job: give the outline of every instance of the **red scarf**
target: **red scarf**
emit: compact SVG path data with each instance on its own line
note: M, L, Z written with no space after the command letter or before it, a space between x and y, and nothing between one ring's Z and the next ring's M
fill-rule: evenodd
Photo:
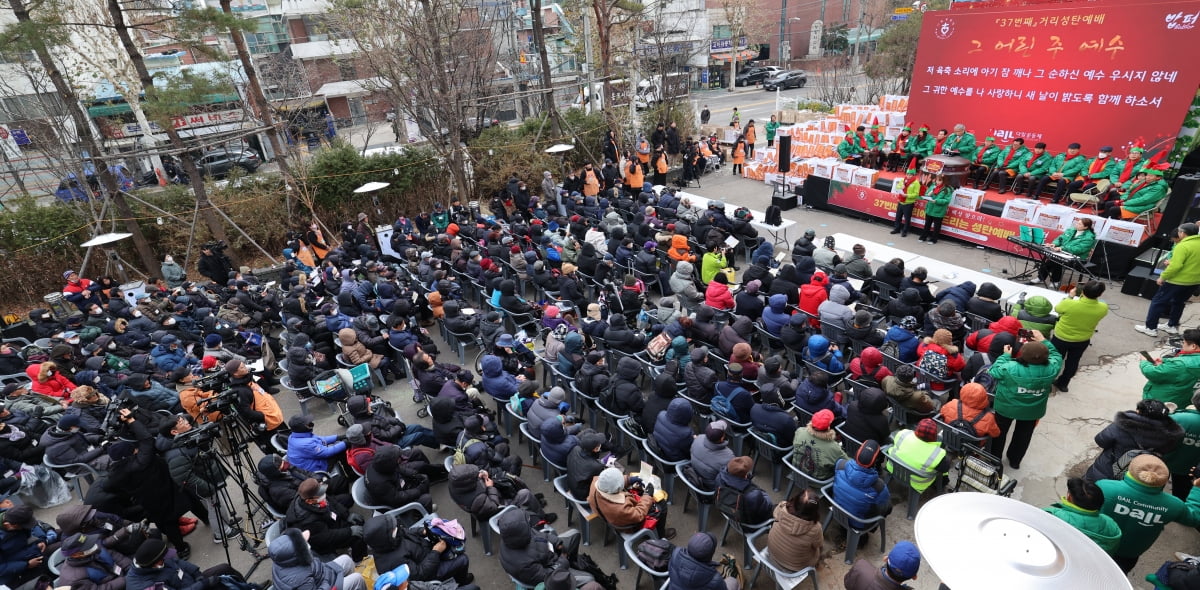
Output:
M1031 168L1035 165L1036 160L1041 156L1035 152L1031 156L1031 157L1027 163L1027 168Z
M895 140L895 148L894 153L901 155L905 155L905 145L910 136L909 133L902 132Z
M1013 158L1017 150L1015 146L1011 146L1003 164L1002 167L1007 168L1010 162Z
M877 145L880 143L881 139L877 131L872 131L870 135L874 143Z
M864 135L856 135L857 138L859 142L860 147L864 149L868 148L867 147L867 143L866 139Z
M1127 160L1124 164L1121 175L1119 176L1118 183L1119 184L1123 183L1129 180L1134 170L1142 160L1135 161L1131 160Z
M1156 178L1148 180L1145 180L1132 186L1131 187L1126 195L1125 194L1124 200L1127 201L1131 198L1140 190L1154 184L1157 180Z
M1074 156L1070 156L1064 158L1063 162L1058 170L1059 173L1066 167L1066 163L1078 157L1081 157L1082 154L1077 154Z
M978 165L982 165L982 160L986 152L989 148L985 147L978 151L976 159L974 163Z
M1090 176L1099 172L1103 170L1108 161L1107 157L1104 159L1094 158L1089 167L1088 175Z
M945 138L936 141L934 150L933 151L934 154L939 154L942 152L942 148L947 138Z

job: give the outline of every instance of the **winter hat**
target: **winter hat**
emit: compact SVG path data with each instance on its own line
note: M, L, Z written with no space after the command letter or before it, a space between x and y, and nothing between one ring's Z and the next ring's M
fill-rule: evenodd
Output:
M822 409L814 414L810 422L810 424L814 430L824 432L829 430L834 420L834 415L832 411L828 409Z
M702 563L706 563L711 562L716 546L716 539L712 534L705 532L697 532L689 540L686 547L687 553L694 559Z
M657 247L657 243L653 241L647 241L643 243L643 248L648 251L653 250Z
M517 392L520 397L535 397L538 391L538 383L534 380L527 380L519 383Z
M66 430L80 425L80 419L78 414L64 414L59 420L57 424L59 429Z
M829 236L826 236L824 240L824 247L830 249L834 249L836 245L836 241L833 235Z
M587 362L594 365L604 358L605 354L601 351L592 351L587 353L586 358L585 356Z
M996 300L1002 297L1002 291L994 284L990 282L984 282L977 290L977 296L989 299Z
M108 454L112 461L121 461L127 459L133 455L136 447L131 441L120 440L110 446L109 445Z
M606 442L606 438L604 434L589 429L580 433L578 437L580 447L586 451L590 452L597 447L602 445Z
M716 420L708 424L705 429L705 436L709 442L716 443L720 442L725 437L728 426L724 420Z
M1152 454L1142 454L1133 458L1128 467L1128 474L1140 483L1152 487L1163 487L1171 477L1169 471L1163 460Z
M348 442L355 445L366 445L367 441L363 426L360 424L354 424L349 426L346 432L346 437Z
M548 318L554 318L558 317L560 312L559 308L553 305L548 305L545 309L543 313L543 317Z
M564 402L566 399L566 395L565 390L561 387L555 385L546 395L546 397L553 402L558 403Z
M955 316L957 312L957 307L954 301L947 299L938 304L937 309L939 315L946 318L950 318Z
M224 368L228 374L232 375L242 368L245 364L240 360L236 359L232 359L225 363Z
M938 428L936 422L930 418L923 418L917 425L914 431L915 436L919 439L925 442L936 442L938 437Z
M855 326L862 327L870 326L872 320L872 316L870 312L866 310L857 310L853 321Z
M753 464L753 460L746 456L739 456L730 460L727 465L727 469L730 475L741 478L746 479L750 478L752 474Z
M910 332L916 332L918 329L918 322L914 316L904 316L900 322L900 326L904 329Z
M766 358L763 362L764 376L776 376L781 371L782 360L779 356L775 355Z
M596 485L597 490L603 494L619 494L623 488L625 479L620 469L613 467L608 467L601 472L597 478Z
M484 428L484 421L482 417L478 415L473 415L464 419L463 424L464 430L473 435L482 433Z
M217 366L218 362L217 358L212 356L204 356L201 361L201 366L203 370L207 372L213 370Z
M291 431L298 433L312 433L314 423L309 417L297 414L290 417L288 424Z
M945 348L953 345L953 335L949 330L942 328L943 329L938 329L933 333L932 338L933 342Z
M899 541L888 554L886 563L887 568L905 580L910 579L917 575L921 562L921 557L918 548L912 543L908 541Z
M878 443L873 440L866 440L860 446L855 455L855 461L861 466L867 468L872 468L877 463L880 450Z
M896 378L903 383L910 384L912 383L916 376L916 369L911 365L907 364L903 364L898 366L895 373Z
M1169 415L1170 411L1162 401L1154 399L1143 399L1137 403L1136 410L1138 414L1146 417L1158 419L1165 419Z
M747 294L754 295L758 293L761 287L761 281L756 279L751 281L745 285L745 291Z
M20 504L9 509L3 513L3 521L23 528L35 526L36 522L33 513L33 507L29 504Z
M573 590L575 586L574 580L569 570L565 568L560 568L552 570L544 582L544 590Z
M148 568L153 566L165 557L168 547L166 542L161 539L149 538L142 542L134 556L134 562L137 567L144 568Z
M310 477L304 480L298 487L298 493L299 497L306 500L311 499L318 498L326 494L327 486Z

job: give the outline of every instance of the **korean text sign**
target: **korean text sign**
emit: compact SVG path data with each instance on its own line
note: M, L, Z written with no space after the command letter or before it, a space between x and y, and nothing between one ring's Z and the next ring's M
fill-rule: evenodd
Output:
M981 141L988 134L1003 142L1021 136L1030 144L1042 140L1056 153L1071 143L1080 141L1086 154L1093 155L1102 144L1116 146L1119 154L1138 137L1143 138L1150 153L1172 145L1200 82L1200 59L1189 57L1200 44L1200 6L1193 0L1166 0L1140 3L1098 2L1031 5L989 9L928 12L924 17L912 83L908 116L914 126L929 123L932 132L963 122Z

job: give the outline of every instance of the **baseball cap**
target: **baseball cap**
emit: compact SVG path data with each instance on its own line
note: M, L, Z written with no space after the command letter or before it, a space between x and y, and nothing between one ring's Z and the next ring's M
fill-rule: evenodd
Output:
M834 419L834 415L832 411L828 409L823 409L815 413L810 423L815 431L828 431L832 424Z
M908 541L899 541L888 554L887 559L887 567L897 574L905 579L911 579L917 574L920 568L921 559L920 552L914 544Z

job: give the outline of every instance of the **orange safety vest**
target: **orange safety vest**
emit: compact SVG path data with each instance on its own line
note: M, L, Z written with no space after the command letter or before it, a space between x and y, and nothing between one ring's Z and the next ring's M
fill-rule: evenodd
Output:
M637 163L631 163L626 172L626 186L639 191L644 183L644 177L641 166Z
M644 164L648 163L650 159L650 147L648 142L644 139L639 143L639 147L637 157L640 162Z
M656 164L656 169L658 173L663 174L667 173L668 169L667 161L665 155L660 155Z
M600 183L594 170L585 171L584 178L584 196L594 196L599 193Z
M324 259L330 250L321 248L313 244L309 244L317 258ZM326 243L322 233L320 230L314 230L318 241L321 243ZM314 264L309 266L315 266Z

